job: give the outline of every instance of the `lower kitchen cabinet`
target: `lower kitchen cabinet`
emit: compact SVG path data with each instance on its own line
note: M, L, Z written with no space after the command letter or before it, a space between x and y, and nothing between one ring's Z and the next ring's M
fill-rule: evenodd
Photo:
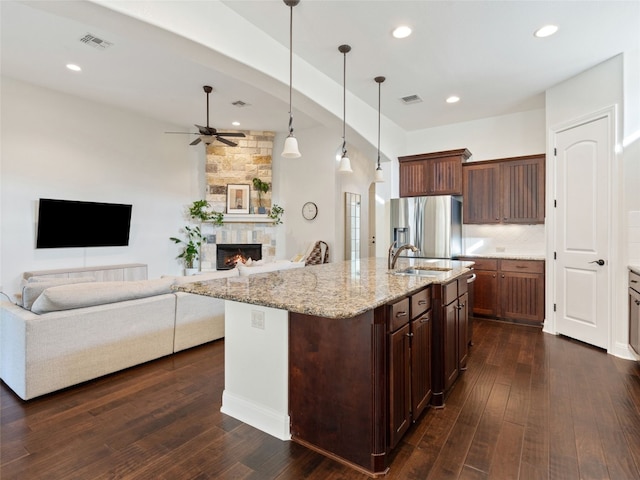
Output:
M459 375L461 371L466 369L469 342L468 333L468 295L467 278L463 277L445 284L434 285L432 309L433 313L432 338L432 405L439 407L444 406L444 400L447 393Z
M533 260L493 259L471 257L464 257L460 260L475 261L474 269L475 273L473 315L495 318L517 322L538 325L544 321L544 261Z
M389 430L389 448L393 449L408 429L411 423L415 421L429 404L432 390L431 383L431 286L424 289L388 306L388 354Z

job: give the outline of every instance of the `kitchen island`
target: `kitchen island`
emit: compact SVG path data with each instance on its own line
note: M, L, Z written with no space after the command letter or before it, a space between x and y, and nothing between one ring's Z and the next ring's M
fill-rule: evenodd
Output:
M283 440L291 439L370 475L385 474L388 468L388 455L410 423L416 419L432 398L437 398L436 405L443 405L446 388L451 387L450 372L441 366L452 349L458 354L456 339L446 347L447 325L445 302L458 298L457 285L467 284L457 280L469 275L470 261L399 259L396 272L413 265L435 270L428 275L395 275L389 272L386 259L362 259L249 276L198 282L175 287L182 291L225 299L225 386L221 411ZM412 403L412 379L416 376L425 387L424 395ZM410 356L411 341L422 347ZM419 366L410 364L413 357L424 359ZM458 357L449 355L455 362L458 373Z

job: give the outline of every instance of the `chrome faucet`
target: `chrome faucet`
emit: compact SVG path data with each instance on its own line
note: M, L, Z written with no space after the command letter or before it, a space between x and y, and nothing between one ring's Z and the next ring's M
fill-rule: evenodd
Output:
M391 245L388 252L388 267L390 270L395 268L396 263L399 256L402 251L410 249L413 252L417 252L420 250L414 246L410 244L406 244L399 247L394 254L393 249L396 244L395 240Z

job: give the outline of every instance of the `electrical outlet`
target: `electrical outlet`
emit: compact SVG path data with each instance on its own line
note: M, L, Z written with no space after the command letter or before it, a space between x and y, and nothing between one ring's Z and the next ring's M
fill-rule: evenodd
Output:
M252 310L251 313L251 327L264 330L265 328L265 323L264 312L260 311Z

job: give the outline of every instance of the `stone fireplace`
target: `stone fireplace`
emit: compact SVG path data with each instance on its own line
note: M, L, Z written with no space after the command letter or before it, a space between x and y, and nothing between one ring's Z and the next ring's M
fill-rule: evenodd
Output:
M245 263L249 259L256 261L262 259L262 246L260 243L252 244L234 243L230 244L216 244L216 270L226 270L233 269L238 262Z

